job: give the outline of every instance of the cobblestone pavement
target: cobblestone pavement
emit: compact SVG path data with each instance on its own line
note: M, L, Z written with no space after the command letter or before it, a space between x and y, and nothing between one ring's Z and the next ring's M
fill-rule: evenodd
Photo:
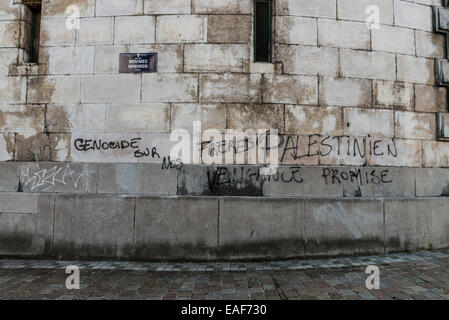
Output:
M0 299L201 299L360 299L449 299L449 250L420 251L412 254L397 254L348 258L247 263L154 263L21 260L0 259ZM77 265L81 271L81 290L66 290L65 283L67 276L64 269L69 265ZM380 278L381 288L377 290L366 290L365 281L368 276L365 272L367 265L376 265L380 267Z

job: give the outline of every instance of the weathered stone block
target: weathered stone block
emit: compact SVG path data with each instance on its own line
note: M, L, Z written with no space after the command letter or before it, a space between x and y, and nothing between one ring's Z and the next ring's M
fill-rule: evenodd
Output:
M21 191L31 193L95 193L96 189L97 173L96 165L70 163L62 163L58 164L54 163L21 163L19 174Z
M186 165L179 171L178 178L178 194L183 195L192 195L196 196L200 195L209 196L262 196L262 188L264 181L264 177L260 175L259 166L208 166Z
M40 46L55 46L59 47L64 46L71 46L75 45L75 38L77 31L76 29L72 29L66 28L66 18L60 19L41 19L41 25Z
M383 25L377 29L372 29L372 50L379 51L397 53L412 55L415 55L415 35L414 30L410 29L388 26ZM382 16L387 12L383 12L379 15Z
M446 39L445 35L438 34L422 31L416 31L416 54L419 56L431 58L437 58L442 59L445 57L446 47L445 43Z
M150 259L179 259L187 256L191 259L208 259L216 257L218 253L218 198L154 198L138 197L136 204L135 239L136 257Z
M77 6L79 13L80 17L91 17L95 15L95 0L60 0L56 1L52 0L43 0L42 11L43 17L50 18L66 18L68 14L66 13L72 13L67 10L67 8L72 5Z
M385 81L378 80L373 82L373 86L374 104L375 107L381 107L379 106L390 108L397 107L401 109L409 110L413 110L414 102L415 97L414 92L413 84L401 82L397 82Z
M128 197L117 197L93 195L58 195L55 199L54 240L54 246L52 254L62 258L65 257L106 257L123 258L131 256L133 249L134 217L134 211L135 199Z
M421 197L449 197L449 169L439 168L434 168L430 169L426 168L415 168L416 184L416 196Z
M143 0L96 0L96 16L110 16L131 15L138 15L143 13Z
M357 49L363 49L370 50L370 32L365 23L357 22L343 21L320 19L318 22L318 44L324 46Z
M15 47L23 47L23 43L21 43L21 23L18 21L0 21L0 48Z
M226 117L227 129L233 129L245 131L252 128L256 133L262 129L270 130L271 129L278 129L281 133L284 129L284 109L282 105L251 105L229 104L227 107Z
M43 132L45 127L45 107L37 106L9 105L7 106L0 106L0 132L8 132L31 133Z
M94 70L94 47L90 46L85 46L81 47L49 47L41 54L46 54L48 58L47 66L48 74L67 74L71 75L80 74L91 74ZM67 62L67 57L70 57L70 63Z
M250 42L250 38L252 26L252 20L250 16L234 15L209 15L208 18L208 26L207 35L208 43L241 43L246 44Z
M420 85L415 85L415 92L416 106L415 104L416 111L427 112L446 112L447 108L446 107L446 88L430 86Z
M175 74L169 73L165 74L160 73L156 74L144 74L142 80L142 102L197 102L198 96L198 75L192 74Z
M234 44L230 45L224 44L198 44L194 45L186 45L184 49L184 70L187 72L209 71L226 72L242 72L246 61L250 61L250 51L248 45L242 45Z
M114 25L114 19L109 17L105 18L86 18L80 19L80 28L78 31L78 44L83 45L110 45L113 43Z
M352 106L369 106L372 104L371 83L369 80L361 79L335 78L324 78L320 80L320 105Z
M382 253L384 250L384 240L383 205L382 201L370 200L331 200L318 199L305 201L306 213L306 251L307 255L338 255L352 253L364 254L373 253Z
M119 57L120 53L125 53L127 50L125 45L119 45L115 46L94 46L95 54L94 52L95 70L95 74L110 73L117 73L119 69Z
M140 16L138 17L132 16L128 17L119 17L115 18L114 44L146 44L155 42L155 38L156 18L153 16ZM139 27L135 28L137 24Z
M344 20L348 20L365 22L369 14L366 12L368 7L373 5L379 8L380 13L379 18L380 19L379 23L385 25L383 24L392 25L393 23L393 0L355 0L357 1L349 0L338 0L338 18ZM380 27L384 28L385 26Z
M429 31L433 31L432 7L426 6L420 4L412 3L400 0L395 0L394 5L395 25L405 27L422 30Z
M14 192L18 191L19 187L19 166L17 163L13 163L1 162L0 165L0 192Z
M435 141L422 141L423 163L423 167L449 167L449 143L445 142Z
M425 206L425 210L429 210L429 206L432 214L431 222L432 220L431 229L430 244L432 248L438 249L439 248L447 248L449 245L449 235L447 231L449 230L449 215L447 209L449 202L449 198L439 198L438 200L428 201L430 202L428 206Z
M331 135L341 135L343 131L343 117L341 108L337 107L308 107L291 105L287 105L285 109L285 132L290 133L296 133L302 135L314 134Z
M9 74L10 73L10 69L17 63L17 58L19 54L19 49L15 48L4 48L0 49L0 76L5 76Z
M146 195L165 195L177 193L177 171L173 169L163 169L161 164L103 164L98 166L98 172L97 193L104 193L139 194Z
M9 161L14 160L14 151L15 145L14 147L15 141L15 134L11 133L6 133L8 134L0 134L0 161Z
M171 115L170 119L171 127L171 131L178 129L183 129L192 132L193 130L193 121L201 121L201 130L216 129L223 131L226 129L226 105L222 104L173 104L171 110Z
M81 77L75 75L73 76L43 76L31 77L28 79L27 94L27 103L78 103L80 100L80 83Z
M19 5L15 4L11 1L3 1L0 5L0 20L12 20L16 19L20 17L21 10Z
M409 112L395 111L395 136L399 138L416 139L431 140L435 140L436 136L436 119L435 114Z
M22 162L31 161L51 161L51 152L49 136L45 133L29 134L16 134L15 143L14 153L15 155L14 159L17 161L24 161Z
M367 142L369 144L371 152L368 155L368 165L379 166L408 167L422 167L423 153L421 146L421 140L390 139L386 139L370 137Z
M433 59L429 59L402 55L397 55L397 79L400 81L410 82L422 84L429 84L431 85L435 83L435 64Z
M43 254L45 244L43 238L37 237L35 236L36 222L36 216L31 214L2 213L0 215L0 255L33 256Z
M300 257L305 255L305 216L304 203L302 200L284 199L271 199L225 198L220 203L220 220L219 224L220 240L220 256L230 258L253 257Z
M251 0L193 0L192 5L192 12L204 14L204 13L221 14L251 14L252 10Z
M157 18L156 33L156 43L199 43L207 41L207 16L200 16L190 15L192 16L185 15L175 16L169 15L171 16L161 16Z
M68 162L72 161L71 154L71 134L65 133L60 133L56 134L49 134L49 142L51 154L50 155L50 161L55 162Z
M35 235L37 239L37 242L44 243L44 255L50 255L51 253L53 238L53 216L54 210L55 196L51 194L40 194L38 200L38 213L36 216L36 231Z
M282 44L292 44L313 45L317 45L317 20L312 18L308 18L288 16L277 16L275 22L276 42Z
M0 103L25 103L26 97L26 79L19 77L0 77Z
M345 130L345 134L352 136L367 136L369 135L379 137L394 137L394 116L392 110L369 109L355 108L344 108Z
M225 74L208 74L200 75L200 102L238 102L242 103L249 102L261 102L261 80L262 78L260 74L255 74L251 75L247 74L231 74L227 73Z
M20 193L17 192L13 193L0 193L0 215L4 213L27 214L34 214L38 212L38 195L27 193Z
M340 64L341 72L344 77L389 80L396 80L396 58L394 54L375 52L370 52L350 50L340 50Z
M336 18L336 0L279 0L277 6L278 14L282 15L301 16L305 16L317 18Z
M407 250L428 249L431 238L431 225L432 213L429 209L429 201L413 200L408 199L406 200L385 201L385 243L387 252L392 251Z
M131 103L140 102L141 90L141 78L139 75L129 74L121 74L119 75L96 75L94 76L90 75L82 77L81 100L84 103Z
M51 133L65 133L69 132L80 133L92 133L105 132L106 105L100 104L76 104L54 105L52 104L47 106L46 119L47 130Z
M162 2L159 0L144 0L144 13L147 14L191 14L191 0L166 0Z
M277 45L275 51L276 60L283 61L284 73L289 74L321 75L324 76L337 76L339 67L338 56L338 50L334 48L323 47L284 45Z
M106 117L106 132L169 132L170 126L170 106L167 104L138 104L132 105L115 104L107 106Z
M344 196L349 197L415 197L415 185L414 168L373 167L359 168L354 168L342 168L334 175L336 176L335 183L342 183L344 186ZM333 169L331 174L327 178L331 181L334 174Z
M265 103L278 103L295 104L314 105L318 104L318 78L311 76L300 76L267 74L265 77L263 99Z
M343 184L335 182L336 180L326 176L327 172L324 167L314 167L286 166L282 166L277 169L277 173L266 177L263 186L263 195L270 197L311 197L324 196L334 197L343 196Z

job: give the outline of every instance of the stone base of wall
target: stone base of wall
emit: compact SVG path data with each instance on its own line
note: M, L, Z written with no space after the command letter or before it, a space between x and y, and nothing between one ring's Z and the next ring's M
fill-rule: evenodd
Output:
M409 250L449 247L449 199L447 189L449 182L449 169L373 168L281 167L275 176L260 176L256 167L211 167L195 166L162 170L160 166L142 165L35 163L1 163L0 168L0 256L17 256L67 258L91 258L155 260L274 259L380 253Z

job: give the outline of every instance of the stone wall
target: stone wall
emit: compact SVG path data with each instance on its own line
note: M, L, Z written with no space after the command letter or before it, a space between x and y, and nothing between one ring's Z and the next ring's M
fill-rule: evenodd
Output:
M449 216L447 210L449 203L449 169L367 167L317 167L313 168L283 167L279 170L279 176L261 177L254 166L235 167L187 166L181 170L169 169L162 171L158 164L81 164L29 163L5 163L0 165L0 255L9 256L16 255L61 258L100 258L153 260L286 258L311 256L384 253L418 249L441 248L449 246Z
M43 1L40 65L24 65L29 14L24 6L5 0L0 6L0 114L1 142L0 159L5 161L146 162L160 162L150 157L137 159L130 151L79 152L73 143L79 138L105 141L140 138L139 146L143 151L149 146L156 147L165 157L170 149L170 132L180 128L192 130L192 121L201 121L202 129L276 129L299 142L294 145L308 157L287 156L282 159L284 164L317 165L384 165L418 167L448 167L447 143L437 141L436 113L446 111L446 88L435 86L435 59L445 58L445 36L433 32L432 5L441 5L441 1L360 0L280 0L274 1L273 40L273 63L254 63L252 39L253 1L194 1L110 0ZM118 74L119 53L157 52L159 56L159 72L150 74ZM398 156L392 157L385 149L372 156L335 152L338 136L342 143L353 143L373 153L371 144L376 141L385 144L395 143ZM67 9L68 5L77 5L80 12L80 29L66 29ZM372 4L380 9L379 29L366 27L366 10ZM306 150L311 135L319 141L314 151ZM333 150L321 143L326 137Z
M447 211L449 187L449 142L438 140L438 114L447 112L445 87L437 85L435 62L446 58L446 36L434 32L432 6L442 6L441 0L274 0L272 63L258 63L253 60L253 0L43 0L39 64L27 63L31 11L19 0L0 0L0 255L133 259L177 259L284 258L323 255L371 253L449 247L449 216ZM279 169L269 172L259 161L254 165L249 161L256 147L245 138L229 141L223 134L228 130L279 130L279 140L269 153L278 152ZM119 73L119 53L158 53L158 73ZM180 129L186 130L193 154L181 161L172 152L178 141L169 138ZM368 6L379 7L379 29L366 24ZM79 10L79 29L66 27L71 4ZM199 124L203 134L194 136Z

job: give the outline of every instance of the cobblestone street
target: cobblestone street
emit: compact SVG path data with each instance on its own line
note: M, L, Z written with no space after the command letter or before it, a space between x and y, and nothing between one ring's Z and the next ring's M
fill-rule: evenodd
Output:
M199 299L399 299L449 299L449 250L415 252L411 254L395 254L391 255L315 260L304 260L263 263L158 263L65 261L0 260L0 299ZM81 290L66 290L65 283L67 276L64 268L69 265L77 265L80 269ZM367 265L379 265L381 290L367 290L365 286L366 275L365 270Z

